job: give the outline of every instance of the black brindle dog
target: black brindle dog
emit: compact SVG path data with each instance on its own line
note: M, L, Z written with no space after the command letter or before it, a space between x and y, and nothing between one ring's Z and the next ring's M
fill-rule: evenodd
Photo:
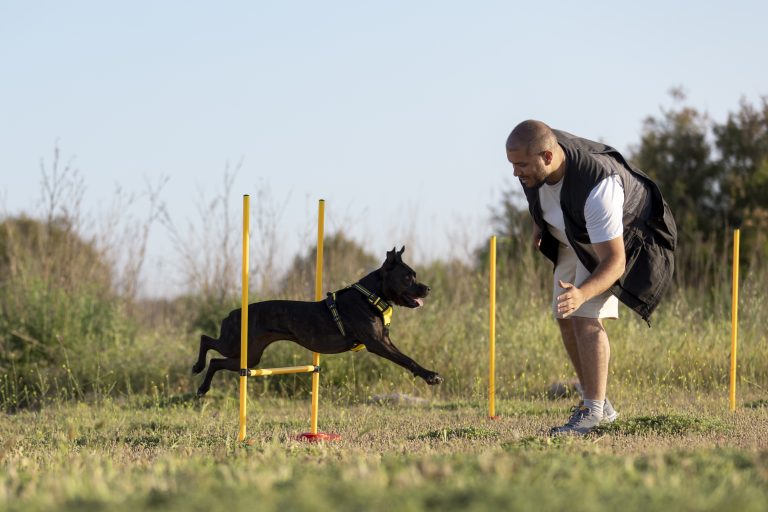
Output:
M254 368L259 362L265 349L272 343L279 340L289 340L297 343L311 351L326 354L342 353L363 345L370 352L385 358L405 368L431 385L439 384L443 380L437 373L426 369L398 350L391 340L382 310L393 305L414 308L421 306L430 289L425 284L417 282L415 271L402 261L403 249L389 251L382 266L364 277L358 282L359 288L349 287L337 292L334 298L339 320L335 319L328 300L315 302L274 300L250 304L248 312L248 368ZM213 375L220 370L240 371L240 355L241 309L235 309L222 321L219 340L202 334L198 359L191 371L196 374L205 368L207 351L213 349L226 357L212 360L197 393L200 397L209 391ZM377 297L385 302L374 303Z

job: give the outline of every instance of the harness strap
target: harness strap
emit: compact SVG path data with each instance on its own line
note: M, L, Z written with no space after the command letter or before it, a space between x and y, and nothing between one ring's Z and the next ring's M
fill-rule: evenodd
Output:
M368 299L369 303L377 309L382 316L384 321L384 325L387 326L391 323L391 319L394 307L385 300L376 295L358 283L354 283L351 287L363 294Z
M336 305L336 292L328 292L327 294L326 303L331 313L333 319L342 335L344 336L346 335L345 330Z
M328 292L325 302L330 311L333 318L342 336L347 336L339 313L336 304L336 292ZM359 351L365 348L365 345L358 343L349 350L353 351Z
M356 290L365 296L371 305L377 309L382 316L385 327L388 327L391 322L392 313L394 309L390 303L381 298L358 283L346 287L336 292L328 292L325 301L328 308L342 336L347 336L336 304L336 296L338 292L351 288ZM358 342L350 351L360 351L366 346Z

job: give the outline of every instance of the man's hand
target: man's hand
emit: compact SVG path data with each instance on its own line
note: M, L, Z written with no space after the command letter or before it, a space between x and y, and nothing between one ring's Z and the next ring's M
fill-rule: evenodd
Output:
M533 249L538 250L541 244L542 236L542 232L540 228L534 222L533 227L533 237L532 235Z
M623 242L623 237L618 237L609 241L598 243L592 245L598 257L599 263L593 273L577 287L572 284L560 280L558 284L564 291L557 298L557 312L565 317L576 311L583 303L608 290L623 274L625 267L625 258Z
M571 283L569 283L559 280L558 284L564 291L563 293L557 296L557 312L566 318L575 311L587 300L582 291Z

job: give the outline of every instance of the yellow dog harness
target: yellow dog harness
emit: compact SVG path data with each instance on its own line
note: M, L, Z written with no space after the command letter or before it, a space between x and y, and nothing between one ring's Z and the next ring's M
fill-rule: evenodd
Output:
M358 283L354 284L336 292L328 292L325 302L341 334L346 337L346 333L336 304L336 295L341 291L352 288L364 295L372 306L377 309L382 316L385 328L389 326L393 312L393 307L385 300L381 298ZM356 342L356 345L349 350L353 351L359 351L366 347L363 343Z

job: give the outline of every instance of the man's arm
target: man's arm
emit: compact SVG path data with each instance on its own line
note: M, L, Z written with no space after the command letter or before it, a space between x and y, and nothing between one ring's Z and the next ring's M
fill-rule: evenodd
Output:
M579 308L586 301L608 290L624 273L626 262L624 249L623 236L603 242L593 244L592 246L597 256L599 263L591 275L577 288L571 283L559 282L560 287L564 289L564 293L558 296L558 313L568 315Z
M586 301L606 291L623 275L626 266L623 239L623 228L622 224L624 197L623 186L617 175L613 175L601 181L589 194L584 209L586 225L590 240L601 240L591 244L598 258L598 265L589 277L577 288L571 283L558 283L566 291L558 297L558 312L568 315L577 309Z

